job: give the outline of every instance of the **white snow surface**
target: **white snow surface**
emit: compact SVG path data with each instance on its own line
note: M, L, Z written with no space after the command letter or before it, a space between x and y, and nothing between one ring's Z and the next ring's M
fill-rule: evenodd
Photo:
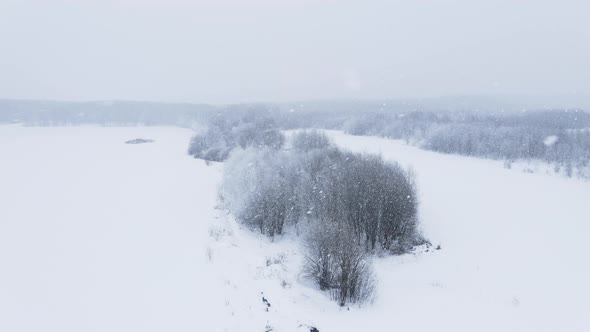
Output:
M207 232L215 203L219 171L187 156L186 151L191 131L174 128L111 128L89 127L55 128L0 126L0 331L12 332L23 331L212 331L220 316L223 300L214 296L216 281L208 270L204 246L208 238ZM130 145L123 142L140 137L154 139L152 144Z
M0 331L265 331L267 325L278 331L305 331L310 324L322 331L589 331L590 275L586 241L590 234L590 186L588 182L504 169L500 162L439 154L418 149L393 140L329 133L336 143L353 151L376 152L416 171L423 233L437 246L443 249L373 260L379 281L377 301L364 307L340 308L300 276L301 253L293 235L272 241L242 228L218 206L217 190L224 165L189 158L186 153L190 130L160 127L107 128L95 127L51 128L0 126ZM152 144L130 145L123 142L138 137L155 140ZM261 299L263 295L272 304L267 313Z

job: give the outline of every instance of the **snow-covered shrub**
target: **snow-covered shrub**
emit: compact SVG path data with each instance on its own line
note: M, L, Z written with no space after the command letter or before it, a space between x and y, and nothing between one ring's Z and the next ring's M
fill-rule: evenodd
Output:
M305 260L304 271L305 275L316 283L321 290L330 290L336 283L336 271L337 267L333 253L336 246L332 243L334 239L332 235L336 229L335 225L326 223L316 222L309 228L304 242L305 248Z
M202 134L192 137L189 146L188 153L196 158L198 158L213 161L222 161L226 159L230 149L225 138L221 131L217 130L217 127L211 127Z
M295 195L297 176L293 171L298 168L294 165L295 160L287 152L270 149L259 149L250 148L236 150L228 160L225 165L222 193L227 206L234 214L239 221L271 237L282 234L286 222L293 219L292 214L297 213Z
M240 119L235 119L221 116L212 120L209 125L208 129L203 133L194 136L190 141L188 153L196 158L214 161L223 161L228 158L230 152L238 146L244 148L251 147L279 149L283 146L285 140L284 136L279 130L275 128L274 121L268 118L245 117Z
M266 257L266 265L267 267L273 265L279 265L284 266L284 265L286 258L285 254L284 253L280 253L274 256Z
M291 145L293 149L300 151L307 152L311 150L318 149L323 149L331 146L332 144L331 140L322 132L315 130L311 130L307 131L301 131L294 134L291 138Z
M363 246L368 250L382 249L389 250L394 243L410 244L417 235L417 213L418 205L416 191L412 172L403 170L399 164L386 162L379 156L357 154L348 152L342 152L336 149L329 149L319 153L310 154L304 163L311 182L301 185L306 195L306 215L314 220L320 220L345 226L355 235L356 243Z
M216 223L211 226L209 230L209 234L215 241L219 241L224 238L233 235L231 228L227 227L227 225Z
M364 303L373 299L375 287L375 277L366 252L360 246L355 245L356 239L353 232L347 227L339 227L329 223L318 221L309 231L305 239L306 259L304 266L304 272L310 278L323 290L329 292L332 299L344 306L348 303Z
M258 122L244 123L232 128L232 134L234 135L236 143L242 148L253 147L269 147L275 149L281 149L285 141L284 135L279 130L274 127L274 123L271 121L260 121Z

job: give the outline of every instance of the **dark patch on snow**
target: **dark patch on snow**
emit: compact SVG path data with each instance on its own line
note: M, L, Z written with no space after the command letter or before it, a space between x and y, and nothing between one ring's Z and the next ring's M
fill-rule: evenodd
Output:
M152 143L155 141L151 139L137 138L135 139L129 140L124 143L129 144L139 144L148 143Z
M262 301L266 307L266 311L268 311L271 306L270 302L265 298L263 292L262 295Z

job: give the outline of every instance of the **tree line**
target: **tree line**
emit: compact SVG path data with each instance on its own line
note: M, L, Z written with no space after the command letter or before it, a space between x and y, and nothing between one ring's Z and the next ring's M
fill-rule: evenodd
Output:
M422 148L439 152L504 160L510 162L518 160L536 160L555 165L555 171L565 169L568 176L590 177L590 114L579 110L556 110L554 111L534 111L514 113L465 111L461 112L436 112L382 113L366 113L350 118L343 126L345 132L355 135L374 135L397 139L402 139L409 143Z

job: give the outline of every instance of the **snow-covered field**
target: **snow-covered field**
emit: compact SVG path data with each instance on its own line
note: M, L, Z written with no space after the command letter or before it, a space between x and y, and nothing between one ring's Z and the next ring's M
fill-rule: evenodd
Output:
M208 271L204 245L215 202L219 170L205 166L203 161L188 158L185 153L191 131L174 128L110 128L88 127L52 128L0 126L0 331L73 331L205 331L219 320L223 300L213 296L217 282ZM149 144L123 144L128 140L141 137L156 140Z
M373 305L361 308L341 309L299 276L301 257L296 242L289 238L271 241L240 228L226 213L215 209L222 165L193 159L184 154L191 132L174 128L34 128L0 125L0 331L265 331L268 325L275 331L304 331L307 325L317 326L320 331L589 331L590 273L586 241L590 234L590 186L587 182L504 169L499 162L431 153L385 139L329 133L339 145L357 151L378 152L415 169L418 178L423 232L435 244L443 248L413 255L375 259L375 266L379 280L378 297ZM152 143L132 145L123 142L139 137L156 140ZM261 291L273 306L265 311Z

